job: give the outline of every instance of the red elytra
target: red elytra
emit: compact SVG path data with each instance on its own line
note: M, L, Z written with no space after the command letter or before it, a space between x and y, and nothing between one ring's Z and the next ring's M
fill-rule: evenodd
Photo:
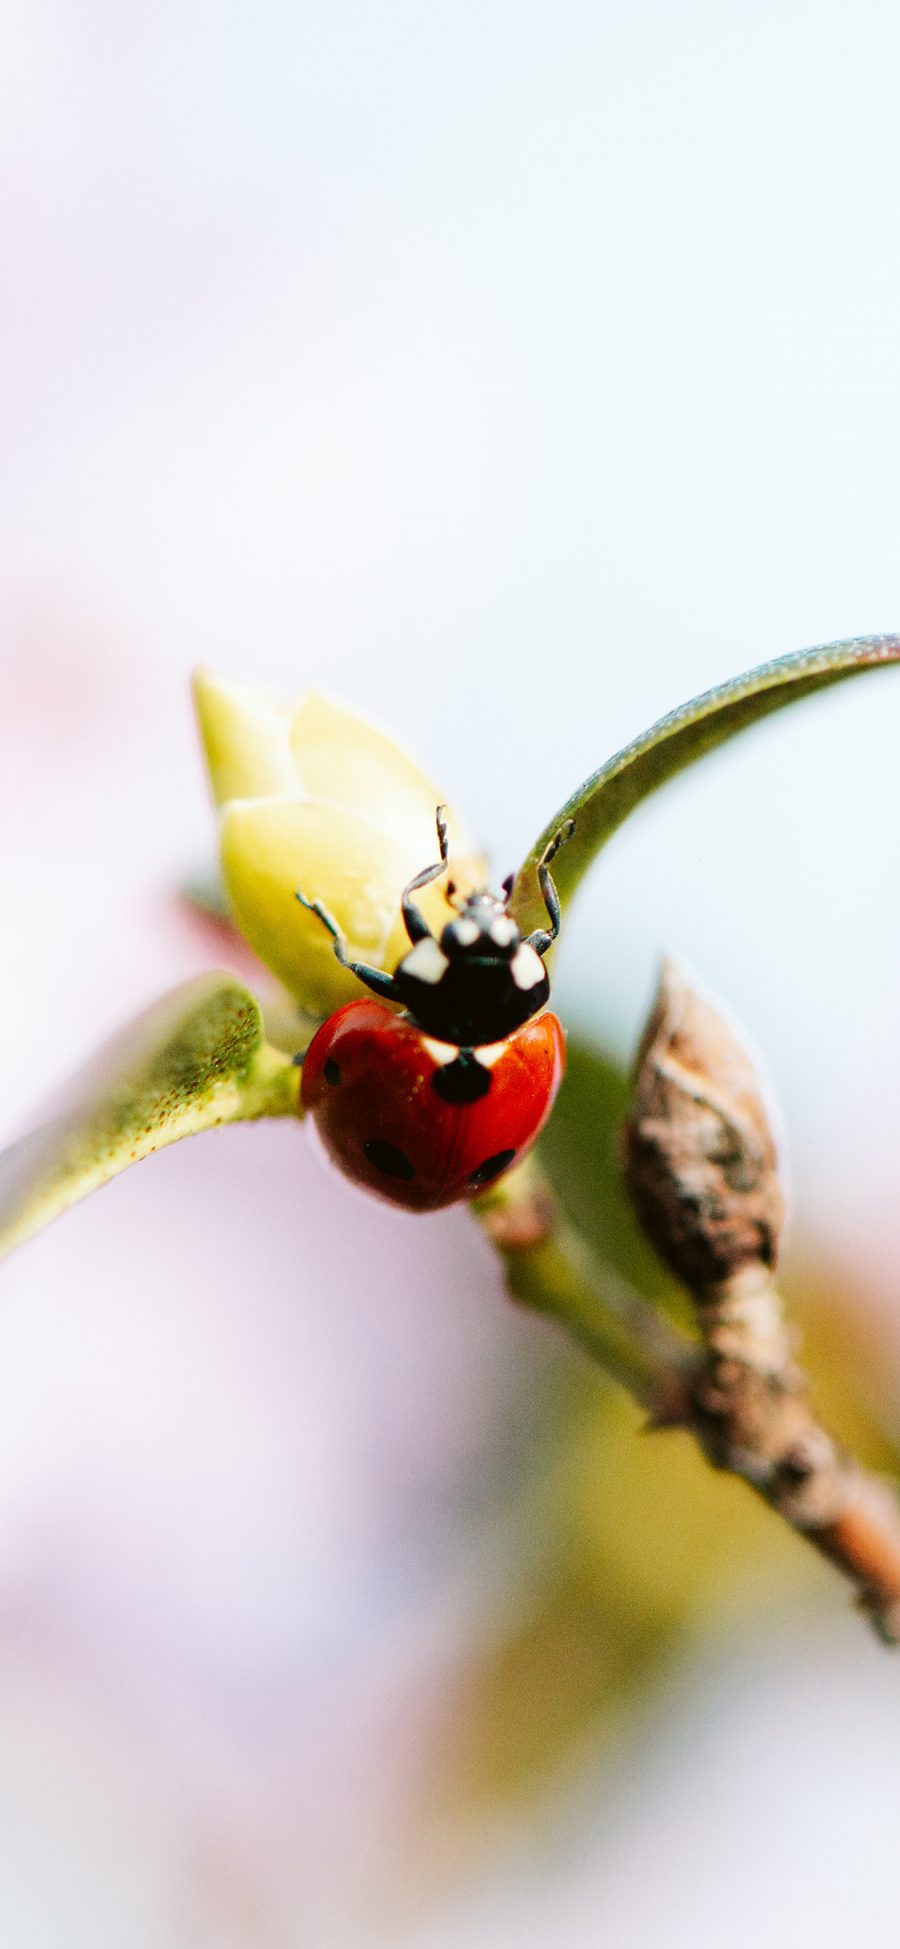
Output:
M352 1179L391 1202L416 1211L434 1210L477 1195L530 1149L548 1117L564 1073L566 1045L557 1016L547 1011L526 1021L505 1040L462 1056L458 1047L429 1038L411 1019L396 1014L379 1001L363 999L342 1006L318 1031L303 1061L301 1097L332 1160ZM464 1091L471 1091L472 1064L479 1094L475 1100L447 1100L460 1092L455 1080L462 1075Z

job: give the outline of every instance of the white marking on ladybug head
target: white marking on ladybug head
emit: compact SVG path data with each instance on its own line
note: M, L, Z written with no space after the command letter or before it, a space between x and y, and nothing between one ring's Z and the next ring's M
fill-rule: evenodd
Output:
M417 980L435 986L440 983L449 965L448 959L435 938L428 936L417 943L403 961L404 974L413 976Z
M470 946L479 938L481 931L477 923L472 918L464 917L451 924L451 938L455 944L465 948Z
M545 978L546 972L542 961L536 950L524 941L517 951L510 964L511 973L516 986L520 989L526 991L534 987Z
M493 944L501 948L510 947L518 935L518 929L511 917L501 916L492 923L489 930L490 939Z

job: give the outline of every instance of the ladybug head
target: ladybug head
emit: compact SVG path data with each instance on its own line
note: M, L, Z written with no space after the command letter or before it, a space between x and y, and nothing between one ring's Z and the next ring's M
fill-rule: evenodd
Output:
M523 940L519 927L507 911L509 886L500 894L481 888L458 900L452 885L447 892L456 909L455 917L445 925L438 940L426 931L417 912L405 908L413 945L394 971L393 994L404 1002L419 1026L437 1039L475 1048L502 1040L544 1006L549 994L549 980L542 959L530 941Z
M438 807L436 821L441 859L415 876L403 892L401 906L410 946L391 973L351 959L342 933L329 911L298 889L297 899L322 922L332 936L336 958L380 997L403 1004L419 1027L429 1036L470 1049L501 1042L544 1007L551 988L543 958L559 933L560 907L548 865L575 827L571 819L552 840L538 862L538 878L550 925L524 937L507 909L513 885L512 875L498 894L484 887L459 899L451 883L446 891L457 912L436 939L414 900L416 892L442 876L448 864L447 821L443 807Z
M487 889L475 891L458 902L454 900L455 889L451 885L447 893L458 909L458 917L446 924L440 937L440 948L450 962L485 961L510 962L521 943L521 933L516 923L507 911L508 889L499 895Z

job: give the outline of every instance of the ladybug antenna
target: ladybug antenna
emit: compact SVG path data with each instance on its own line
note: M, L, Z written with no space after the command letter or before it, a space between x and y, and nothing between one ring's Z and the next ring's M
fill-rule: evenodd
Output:
M431 931L413 898L416 892L441 877L446 871L449 853L447 806L438 805L436 809L436 828L440 858L437 862L421 871L409 882L402 895L401 908L407 933L413 946L430 936Z
M516 878L515 872L511 872L506 877L502 883L501 892L502 892L504 905L507 905L511 896Z

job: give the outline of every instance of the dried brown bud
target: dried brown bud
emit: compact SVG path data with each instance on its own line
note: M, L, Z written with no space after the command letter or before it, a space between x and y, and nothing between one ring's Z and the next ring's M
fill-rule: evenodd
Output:
M638 1055L630 1115L624 1131L625 1174L641 1223L660 1254L675 1273L701 1297L755 1266L771 1271L777 1255L784 1213L773 1134L757 1078L749 1057L722 1016L692 989L672 963L664 962L657 997Z

